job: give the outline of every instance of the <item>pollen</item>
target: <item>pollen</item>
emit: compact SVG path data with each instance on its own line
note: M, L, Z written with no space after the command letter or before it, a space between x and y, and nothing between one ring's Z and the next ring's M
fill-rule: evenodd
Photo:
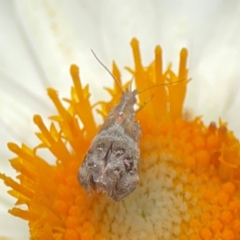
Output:
M156 46L154 54L154 61L147 66L143 66L139 46L137 39L132 39L131 44L134 61L134 68L126 67L133 77L138 91L139 105L141 110L137 112L137 118L141 125L142 133L140 144L141 159L140 166L140 183L136 190L121 202L115 202L103 195L93 191L90 196L81 188L77 180L78 170L91 143L99 128L94 119L93 112L97 107L97 112L105 119L113 106L118 103L121 95L121 90L117 84L107 90L111 97L109 102L100 101L95 104L91 104L89 86L82 86L79 73L79 68L75 65L70 66L70 72L73 82L69 98L59 99L57 91L53 89L47 89L47 93L57 110L57 114L49 117L51 124L47 126L44 119L37 114L32 118L39 130L36 135L40 143L32 149L24 144L19 146L14 143L8 143L8 149L16 155L9 162L17 173L16 180L0 172L0 177L10 189L8 193L17 200L15 204L9 213L28 222L30 239L63 239L68 240L99 239L177 239L206 240L214 239L231 240L240 239L240 195L239 191L240 175L240 142L221 120L217 123L213 122L208 125L204 124L200 117L191 118L186 116L183 110L187 87L189 81L187 65L188 49L181 49L179 68L177 73L172 72L170 64L164 71L161 46ZM132 80L123 85L120 72L115 62L113 62L112 73L124 90ZM55 164L50 164L48 159L41 157L40 151L43 147L55 157Z

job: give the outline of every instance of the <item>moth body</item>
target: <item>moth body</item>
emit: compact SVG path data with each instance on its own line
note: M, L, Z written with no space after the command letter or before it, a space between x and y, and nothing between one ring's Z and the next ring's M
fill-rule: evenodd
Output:
M139 164L140 158L139 143L139 139L141 132L139 123L136 121L134 107L136 100L137 90L132 91L129 89L123 93L120 102L111 111L99 132L95 137L87 153L79 170L78 179L81 186L90 194L91 192L91 188L99 192L104 193L115 201L120 201L136 189L139 179Z

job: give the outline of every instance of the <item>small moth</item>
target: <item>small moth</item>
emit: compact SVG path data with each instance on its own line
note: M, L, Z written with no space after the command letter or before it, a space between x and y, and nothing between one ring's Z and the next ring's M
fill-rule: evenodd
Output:
M119 104L112 109L102 127L93 140L80 168L78 174L78 180L80 184L86 191L89 195L91 192L91 188L99 192L105 193L109 197L116 201L119 201L123 199L135 190L139 181L139 165L140 159L139 140L141 132L140 125L136 120L134 106L137 101L136 97L138 93L137 90L132 90L130 86L122 95ZM110 71L104 66L93 52L93 53L96 58L103 66L112 75ZM115 78L113 77L116 82L120 86Z
M119 104L112 109L102 127L93 140L89 149L78 172L78 180L81 186L85 189L87 193L91 194L91 188L99 192L105 193L109 197L116 201L119 201L123 199L135 190L139 181L139 165L140 159L139 140L141 133L140 123L136 121L134 106L137 101L136 96L144 91L153 87L175 84L182 81L186 81L185 78L178 81L154 85L146 89L139 92L135 90L132 91L130 86L124 93L120 85L109 70L102 64L93 51L92 51L94 55L99 62L110 74L119 86L122 91L122 95Z

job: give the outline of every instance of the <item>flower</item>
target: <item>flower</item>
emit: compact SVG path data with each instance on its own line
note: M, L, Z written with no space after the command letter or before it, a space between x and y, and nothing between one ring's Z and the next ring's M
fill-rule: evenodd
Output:
M164 50L164 58L167 63L171 61L175 72L177 65L177 53L182 46L188 47L190 53L188 59L189 73L193 80L188 86L188 92L185 102L185 108L194 112L194 116L201 115L204 123L209 124L211 120L217 122L219 116L228 123L228 127L233 130L236 136L240 137L240 123L236 115L240 105L239 96L239 44L238 24L240 15L237 1L220 1L216 0L203 2L159 1L149 1L138 3L134 1L109 2L104 0L93 4L89 1L80 1L70 0L66 2L58 1L23 1L2 1L0 18L3 31L0 40L1 79L0 84L0 128L2 145L0 157L1 161L0 170L13 178L15 174L7 159L12 158L12 153L8 149L6 143L10 141L18 143L23 142L31 147L36 144L37 138L32 134L37 128L32 122L32 113L39 113L47 122L46 117L54 113L53 107L44 93L47 87L57 88L61 96L68 96L69 82L68 66L73 62L81 66L81 79L91 85L91 103L95 102L100 99L106 100L109 95L104 93L102 86L110 86L112 80L92 56L90 49L94 50L102 61L109 67L112 57L116 56L119 68L125 65L132 66L131 58L127 45L132 36L137 36L141 41L144 65L152 59L152 48L156 43L160 43ZM0 181L1 190L0 201L0 233L14 239L28 239L28 229L27 222L12 217L7 211L13 204L14 199L7 194L7 187ZM50 161L54 161L52 156L45 157L45 151L38 152ZM128 79L128 75L123 71L122 79ZM100 124L100 117L96 116L96 120Z
M138 41L134 38L131 42L135 66L134 70L127 68L132 74L136 82L137 89L144 89L155 84L170 83L162 87L152 88L139 95L139 104L143 105L149 95L154 94L138 113L137 117L141 124L142 134L140 145L141 157L140 183L136 191L119 203L114 202L104 195L99 195L94 192L90 198L79 185L76 178L79 166L93 138L97 133L98 127L94 121L93 112L89 100L90 95L88 85L82 88L77 65L72 65L70 71L74 85L71 89L71 97L63 100L69 105L65 106L54 89L50 88L46 91L57 109L58 114L50 117L51 122L48 128L40 115L35 115L33 119L40 131L36 134L41 142L33 148L23 145L19 146L14 143L8 143L9 149L17 155L10 160L11 166L19 173L17 182L1 172L0 177L11 189L8 193L17 199L16 206L8 212L14 215L28 221L31 239L126 239L126 235L131 239L236 239L240 237L240 198L239 194L240 150L239 142L231 131L229 131L226 124L220 121L218 125L213 122L206 127L199 117L191 119L187 114L183 114L183 104L186 92L186 85L188 81L188 69L186 68L187 50L183 48L180 54L180 62L178 76L169 67L163 72L162 61L162 52L160 46L155 47L155 60L147 67L142 66ZM110 106L118 103L121 93L116 83L113 89L107 89L112 98L110 102L101 101L99 112L105 119L110 110ZM38 154L40 148L45 148L55 156L56 164L50 164ZM121 83L120 73L115 63L113 63L113 75ZM22 204L27 209L21 209Z

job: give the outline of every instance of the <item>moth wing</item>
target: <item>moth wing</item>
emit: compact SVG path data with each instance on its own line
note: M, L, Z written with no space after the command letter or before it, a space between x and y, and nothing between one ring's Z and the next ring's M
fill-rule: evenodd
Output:
M87 168L86 160L86 156L83 161L82 165L79 169L78 174L78 180L80 184L90 196L91 193L90 188L90 177L89 172Z
M133 192L136 188L138 184L139 180L139 177L137 173L133 173L135 174L125 174L122 178L118 185L117 186L117 192L112 196L115 201L119 201L123 199L128 195Z

